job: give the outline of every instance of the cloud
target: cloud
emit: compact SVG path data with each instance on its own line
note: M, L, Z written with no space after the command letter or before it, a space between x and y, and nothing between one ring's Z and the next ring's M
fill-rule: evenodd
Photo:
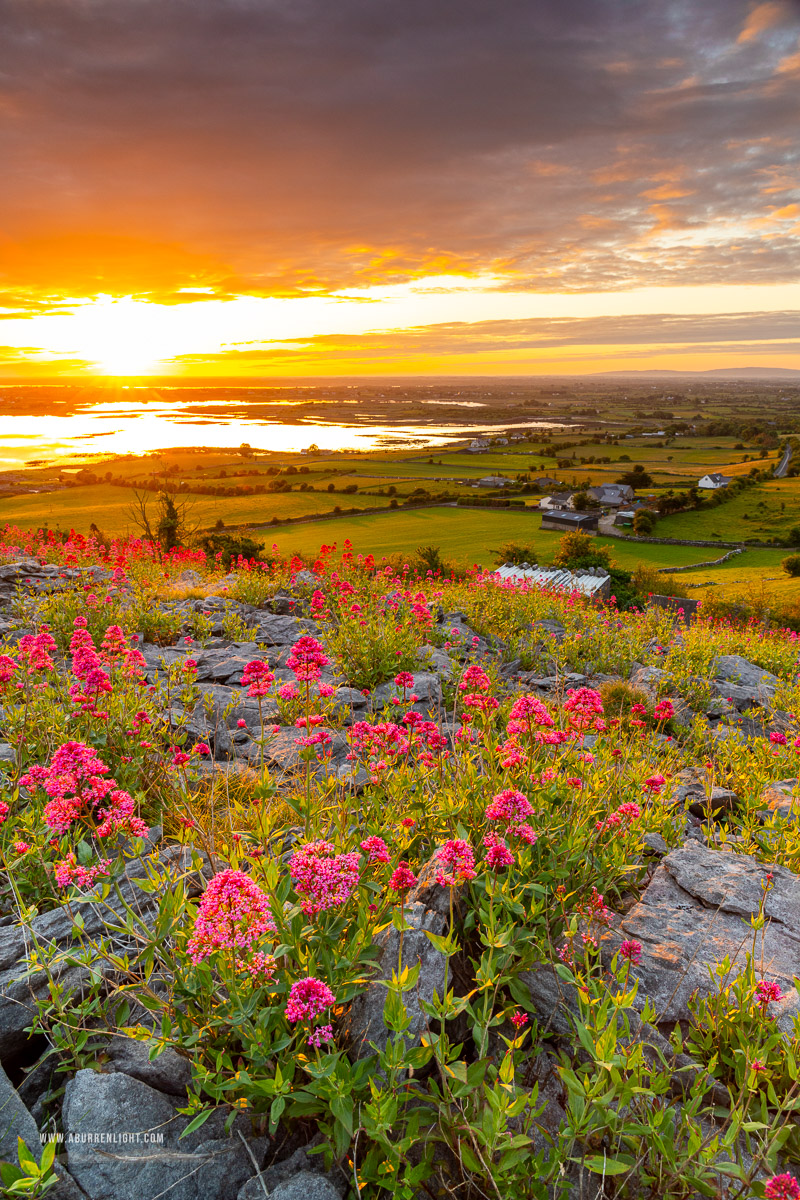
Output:
M789 6L779 0L766 0L766 2L757 4L748 14L741 32L737 40L739 44L746 43L758 38L766 31L786 21L790 16Z
M792 5L728 0L646 2L641 0L504 0L502 5L469 0L131 0L0 0L0 160L4 165L0 210L0 286L32 295L134 294L175 303L197 303L184 287L211 287L221 294L294 295L457 271L506 273L513 287L580 291L662 283L755 282L796 278L800 266L800 246L792 235L769 239L755 222L789 202L797 169L795 84L789 69L800 28ZM765 178L786 189L766 197Z

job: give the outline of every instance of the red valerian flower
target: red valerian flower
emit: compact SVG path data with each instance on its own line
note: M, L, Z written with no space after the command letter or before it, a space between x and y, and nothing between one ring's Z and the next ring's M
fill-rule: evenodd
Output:
M625 940L620 944L619 953L621 957L627 959L631 964L637 965L641 962L642 948L641 944L637 941L633 940Z
M360 844L360 849L366 854L369 863L385 863L390 861L390 856L388 848L384 840L377 836L370 836Z
M497 834L490 832L483 839L484 845L487 849L486 860L488 866L491 870L495 871L514 864L515 860L504 839Z
M261 660L255 659L246 664L241 681L242 686L248 686L247 695L257 699L267 695L275 677L268 665Z
M437 871L436 880L442 886L452 886L476 877L473 847L468 842L462 839L451 839L436 850L435 855L436 860L445 866L447 871Z
M787 1172L779 1175L774 1176L766 1183L764 1193L766 1200L800 1200L800 1185L795 1177Z
M329 987L322 981L314 977L308 977L293 984L291 988L285 1011L287 1019L293 1023L301 1021L311 1021L336 1002L336 998Z
M325 840L304 845L294 853L289 863L289 869L297 894L302 897L301 904L306 915L312 915L343 905L349 900L359 884L359 855L355 853L335 854L333 845Z
M495 795L486 810L486 818L493 821L519 821L533 813L533 808L525 795L519 791L511 789L507 789Z
M416 885L418 880L410 868L408 863L404 861L400 861L397 867L392 874L389 881L389 889L402 896Z
M271 912L269 899L250 876L241 871L226 869L212 877L199 903L193 933L188 945L189 954L194 962L198 962L220 949L248 949L266 933L275 932L276 926Z

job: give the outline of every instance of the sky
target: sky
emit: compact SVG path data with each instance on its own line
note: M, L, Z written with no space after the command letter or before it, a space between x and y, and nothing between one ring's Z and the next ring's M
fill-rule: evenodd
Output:
M800 367L800 0L300 0L0 0L0 378L129 376L222 377L539 374L748 366Z

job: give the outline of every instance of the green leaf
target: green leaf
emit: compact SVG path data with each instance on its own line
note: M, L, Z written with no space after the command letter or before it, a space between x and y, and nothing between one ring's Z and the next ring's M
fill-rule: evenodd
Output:
M595 1173L609 1176L620 1175L630 1171L633 1164L614 1159L610 1159L599 1156L590 1156L583 1159L583 1165L589 1170ZM577 1159L573 1161L581 1161Z
M212 1108L208 1108L200 1113L190 1121L189 1125L184 1129L180 1136L179 1140L185 1137L199 1128L206 1122L215 1110Z

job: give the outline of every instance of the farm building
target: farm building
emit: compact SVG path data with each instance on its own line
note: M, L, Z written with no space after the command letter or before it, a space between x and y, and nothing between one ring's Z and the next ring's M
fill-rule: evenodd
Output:
M478 482L476 486L490 488L500 488L512 485L514 481L505 477L499 476L488 476L481 478Z
M697 486L702 489L711 490L716 490L727 487L732 481L731 477L726 477L718 473L711 473L703 476L699 479Z
M601 484L603 485L588 488L588 495L602 506L611 507L619 507L628 503L634 498L634 490L631 486L624 484Z
M592 568L586 571L576 572L560 569L542 569L537 566L504 564L494 573L502 579L513 582L533 583L541 587L567 593L577 592L586 596L605 598L610 594L611 579L608 573L601 568Z
M593 513L551 510L542 512L541 529L563 532L578 530L589 533L596 533L598 528L598 513Z

